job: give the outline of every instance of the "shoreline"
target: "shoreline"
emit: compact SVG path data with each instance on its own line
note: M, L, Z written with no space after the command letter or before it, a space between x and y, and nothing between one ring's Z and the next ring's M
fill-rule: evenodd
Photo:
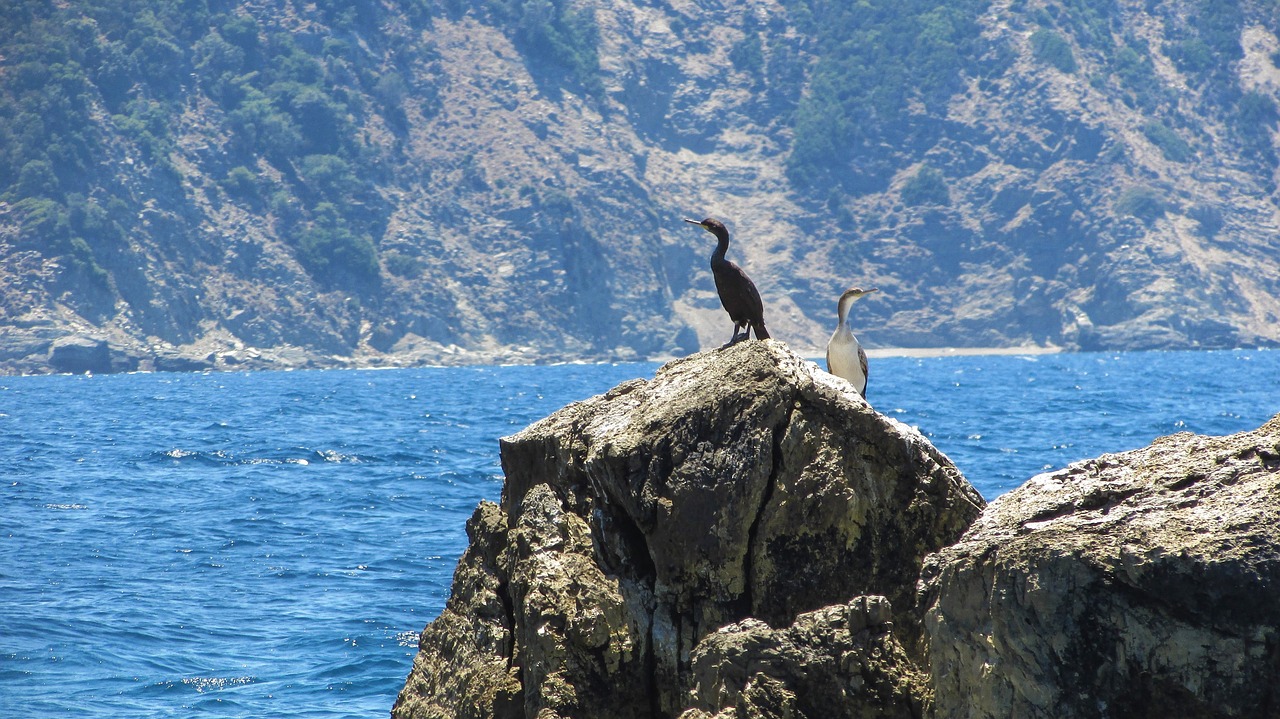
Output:
M603 364L648 363L662 364L692 355L638 357L594 357L550 360L547 356L519 353L450 353L445 356L376 356L350 357L309 355L294 348L287 354L259 348L238 349L221 355L215 352L199 357L190 357L186 367L159 368L140 362L130 367L110 370L68 371L51 367L49 362L0 362L0 377L96 374L127 374L157 372L183 372L192 373L227 372L294 371L344 369L360 371L420 368L590 365ZM924 358L987 356L1033 356L1075 353L1071 349L1055 346L1024 345L1012 347L879 347L866 349L869 359L900 358ZM1111 349L1104 352L1191 351L1204 352L1246 350L1265 351L1267 347L1237 347L1233 348L1184 348L1153 350L1141 349ZM788 348L796 354L821 364L825 356L825 347ZM221 357L245 353L249 356L231 363Z
M1060 347L1031 345L1014 347L953 347L931 348L866 348L868 357L931 357L997 355L1041 355L1062 353L1067 351Z
M865 348L868 358L908 357L925 358L960 356L982 356L1041 355L1065 353L1070 351L1060 347L1028 345L1012 347L928 347L924 348L904 347L891 347ZM825 355L825 347L812 347L794 351L804 357L822 359Z

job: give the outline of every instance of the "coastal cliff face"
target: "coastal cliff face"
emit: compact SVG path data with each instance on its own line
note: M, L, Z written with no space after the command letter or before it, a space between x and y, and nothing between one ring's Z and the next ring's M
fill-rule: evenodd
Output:
M927 567L929 673L939 718L1050 716L1060 719L1083 717L1276 717L1280 710L1280 419L1278 415L1256 431L1221 438L1183 433L1162 438L1144 449L1100 457L1037 477L993 502L960 542L930 558Z
M1277 152L1280 142L1280 12L1271 0L934 0L851 3L775 0L735 4L582 0L417 0L405 3L12 0L0 18L0 280L0 373L376 366L681 356L725 341L727 328L706 268L710 237L679 222L687 215L723 217L734 234L731 255L758 283L773 333L807 352L822 346L832 327L834 298L852 283L884 290L858 307L859 335L874 347L1049 345L1082 350L1254 346L1280 343Z
M451 597L442 615L424 630L412 671L392 713L396 717L522 717L807 716L860 716L871 708L885 716L919 716L925 698L915 586L926 555L956 541L984 504L951 463L916 431L874 412L847 382L828 375L775 342L748 341L667 364L650 381L634 380L590 400L575 403L501 442L506 479L501 505L482 504L468 525L471 545L460 561Z

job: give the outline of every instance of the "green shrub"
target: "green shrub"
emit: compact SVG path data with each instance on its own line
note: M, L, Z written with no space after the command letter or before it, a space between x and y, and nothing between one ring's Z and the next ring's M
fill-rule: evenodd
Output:
M746 37L734 45L729 54L729 59L737 69L759 78L763 73L765 65L762 43L757 33L748 33Z
M259 44L259 37L260 29L256 19L249 15L232 15L221 25L220 34L229 42L248 52L255 51Z
M1238 91L1233 66L1244 54L1240 43L1241 31L1246 21L1242 3L1213 0L1190 0L1182 11L1185 17L1185 25L1171 28L1171 41L1166 44L1165 51L1179 69L1187 73L1192 84L1206 88L1210 96L1222 101L1229 101L1230 95Z
M1127 38L1125 43L1115 52L1111 66L1115 76L1132 94L1132 99L1129 104L1151 112L1171 98L1172 93L1162 82L1156 74L1147 44L1143 41L1135 38Z
M1181 70L1197 75L1207 73L1216 64L1212 48L1200 38L1191 38L1170 45L1166 48L1169 55Z
M126 237L124 230L114 218L111 211L94 201L88 201L81 195L76 194L67 197L67 208L70 227L76 233L87 241L91 247L100 248L123 245Z
M1151 120L1142 127L1145 137L1160 149L1164 157L1171 162L1185 163L1194 157L1194 152L1189 144L1173 130L1160 121Z
M142 77L146 78L151 88L166 96L173 96L180 90L183 78L189 77L190 69L186 52L164 36L145 35L130 57Z
M195 44L193 50L195 69L202 78L217 77L225 73L240 73L245 64L246 54L243 49L227 41L215 31L210 33Z
M344 223L336 206L330 203L321 203L314 210L315 218L309 227L300 232L297 238L298 260L316 280L326 285L350 287L375 282L380 274L376 248L368 235L353 233Z
M530 55L567 71L569 78L589 94L598 95L603 92L598 53L599 31L591 11L575 11L563 0L521 0L515 24L517 41Z
M1165 202L1158 192L1152 188L1145 186L1132 186L1121 191L1116 200L1114 207L1118 214L1135 217L1146 222L1150 222L1164 215L1167 210Z
M289 111L301 133L303 151L313 154L332 153L339 151L345 137L349 135L350 130L345 123L345 108L335 101L320 87L308 86L302 88L288 100Z
M240 153L247 155L261 154L276 163L284 163L297 152L302 143L302 134L290 116L280 111L269 98L255 90L251 90L246 99L238 108L228 114L228 123L235 136L236 147Z
M72 267L83 274L101 287L107 286L109 279L109 274L98 262L93 251L85 240L79 237L74 237L70 239L71 251L68 256Z
M390 251L382 255L383 261L387 269L392 274L407 279L416 279L420 277L424 269L424 262L419 258L396 251Z
M44 256L53 256L65 250L70 230L69 216L65 207L57 201L46 198L29 198L18 201L14 205L22 238L40 247Z
M950 197L949 190L942 172L926 165L922 168L904 184L901 193L903 202L908 206L935 205L945 206L950 204Z
M400 107L409 93L408 87L401 75L392 71L388 71L382 75L374 85L373 94L374 98L381 104L384 109Z
M1063 36L1052 30L1045 28L1040 28L1032 34L1030 41L1034 58L1038 61L1049 65L1064 73L1070 74L1075 72L1078 68L1071 46Z
M356 283L374 281L378 275L377 253L370 237L366 235L357 235L344 227L331 227L313 226L300 233L298 240L298 259L313 277L325 284L348 286Z
M359 183L349 163L340 157L326 154L306 155L299 164L299 173L306 186L321 196L333 202L348 199L359 190Z
M1197 232L1206 239L1214 239L1226 223L1226 216L1220 207L1207 204L1197 204L1189 210L1188 215L1198 223Z
M895 152L919 140L918 133L933 120L911 111L912 102L923 106L927 113L944 113L949 98L964 87L960 70L988 50L976 20L989 4L989 0L865 0L855 3L835 3L824 0L785 0L799 30L808 37L817 59L808 75L809 89L800 99L791 120L794 139L786 164L788 176L799 188L814 191L821 198L833 184L855 191L879 189L892 174ZM987 73L999 74L1009 59L1001 56L984 68Z
M248 201L256 201L260 199L260 193L257 175L247 167L237 166L228 172L226 176L220 184L223 189L229 196Z
M42 197L53 198L59 195L59 181L53 170L52 164L46 160L40 159L30 161L23 165L18 175L17 181L12 188L16 198L35 197Z
M1237 120L1244 133L1248 135L1269 135L1273 127L1280 118L1280 113L1274 100L1269 96L1253 91L1243 93L1236 107Z

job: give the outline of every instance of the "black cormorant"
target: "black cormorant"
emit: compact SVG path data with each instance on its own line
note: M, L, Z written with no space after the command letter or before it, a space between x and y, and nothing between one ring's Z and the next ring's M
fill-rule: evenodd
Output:
M748 338L753 330L757 339L764 340L770 337L764 323L762 302L756 286L739 266L725 258L729 242L729 233L723 223L713 218L707 218L699 222L690 218L683 221L700 226L717 237L718 245L711 257L710 263L716 287L722 304L734 323L734 332L729 344Z
M865 351L847 324L848 314L852 304L858 299L878 290L874 288L866 291L859 288L852 288L842 294L838 302L838 326L828 342L826 355L828 372L849 381L865 399L868 376L868 363Z

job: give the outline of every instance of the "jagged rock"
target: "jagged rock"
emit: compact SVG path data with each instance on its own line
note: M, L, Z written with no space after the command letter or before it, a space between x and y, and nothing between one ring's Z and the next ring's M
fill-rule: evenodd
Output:
M505 481L501 507L482 507L486 532L469 525L472 543L460 563L448 607L424 632L414 668L392 714L399 719L444 716L505 717L659 717L712 705L698 698L695 659L733 653L710 639L720 628L752 619L731 635L777 627L775 653L806 652L834 663L831 676L854 677L846 645L868 629L836 629L854 597L888 596L873 633L881 637L891 614L895 636L875 640L893 655L876 681L911 694L920 616L914 590L925 555L956 540L984 505L979 495L919 433L872 410L847 382L832 377L775 342L749 341L669 363L651 381L633 380L589 400L571 405L501 442ZM803 680L781 671L749 676L734 700L763 712L741 716L785 716L807 707ZM461 674L488 666L476 687L465 686Z
M424 632L411 674L393 710L393 717L776 719L864 717L1150 717L1275 717L1280 709L1280 415L1256 431L1224 438L1177 434L1136 451L1102 457L1037 477L992 504L964 534L983 504L974 491L918 433L876 413L848 386L772 342L747 342L667 364L650 382L636 380L560 411L502 442L505 483L501 506L484 502L467 525L471 543L459 564L447 608Z
M1032 717L1274 717L1280 715L1280 434L1279 415L1256 431L1221 438L1182 433L1160 439L1144 449L1100 457L1037 477L995 501L958 544L931 557L926 573L931 678L939 718Z
M115 373L132 372L138 370L142 365L146 356L144 352L137 348L129 346L118 346L111 344L109 348L111 359L111 372Z
M442 614L424 629L411 674L393 709L393 716L438 719L514 719L522 716L520 678L511 661L513 638L510 612L504 592L508 581L498 554L506 544L506 517L494 503L483 502L465 526L470 542L456 569L450 597Z
M680 719L782 719L792 717L818 717L840 719L869 716L910 719L921 716L921 677L893 634L889 601L883 597L857 597L846 605L835 605L801 615L786 629L775 629L754 618L723 628L705 638L693 652L691 664L694 683L688 709Z

